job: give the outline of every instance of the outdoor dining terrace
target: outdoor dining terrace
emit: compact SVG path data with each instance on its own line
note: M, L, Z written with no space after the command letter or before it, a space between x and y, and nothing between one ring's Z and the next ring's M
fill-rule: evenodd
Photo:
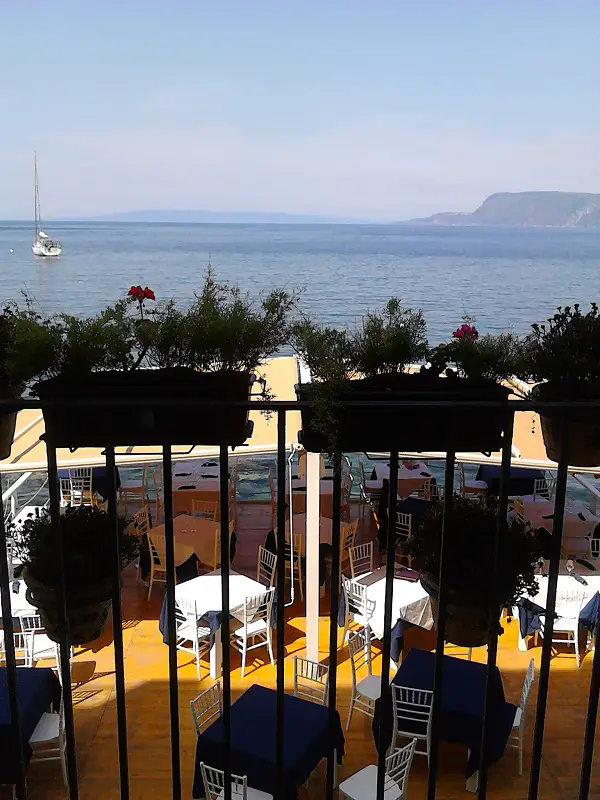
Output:
M598 556L595 512L567 498L568 463L558 462L555 481L546 470L531 476L526 493L513 494L512 446L516 417L536 410L530 402L512 400L503 405L505 437L497 468L497 519L529 522L546 533L537 594L502 612L500 637L494 629L486 646L458 647L446 638L448 598L443 567L454 542L442 533L440 583L435 603L396 544L411 538L420 509L437 506L447 519L458 500L478 506L489 491L450 447L434 476L428 456L402 457L402 427L392 433L388 451L368 459L334 452L328 466L317 453L306 453L304 466L288 457L285 416L302 408L296 401L268 401L275 415L277 452L270 499L262 503L240 501L227 447L197 466L197 475L177 475L170 444L164 443L159 472L146 470L138 497L127 484L118 489L114 444L105 448L105 497L88 501L104 505L115 532L119 511L136 520L149 551L145 575L143 553L122 572L115 551L111 613L105 631L92 642L71 647L62 633L59 678L44 668L56 665L56 656L33 658L25 640L19 650L15 593L7 551L0 560L5 660L1 734L12 753L4 792L21 797L203 797L210 778L209 766L224 773L214 797L370 797L454 798L474 792L481 798L579 798L600 796L594 741L600 682L600 657L593 643L598 615L595 576ZM87 488L74 483L75 475L60 476L55 445L47 440L49 507L57 549L61 551L61 508L87 503ZM33 734L45 715L57 718L58 761L43 763ZM578 603L570 641L556 643L564 605ZM197 496L182 500L182 492L197 492L201 480L218 483L216 499ZM247 784L231 790L231 775L247 776ZM583 644L576 658L574 640Z

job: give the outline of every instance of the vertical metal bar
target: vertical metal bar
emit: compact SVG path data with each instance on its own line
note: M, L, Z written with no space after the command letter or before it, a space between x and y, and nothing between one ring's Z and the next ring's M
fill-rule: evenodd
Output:
M485 755L489 745L489 719L492 697L492 690L494 683L491 677L496 669L496 664L498 644L497 617L498 609L494 599L497 593L497 572L499 551L501 538L507 520L508 504L508 488L510 480L511 456L511 449L514 426L514 411L507 411L504 429L504 437L502 451L502 463L500 479L500 493L492 568L492 577L488 613L489 633L484 706L480 755L478 796L479 800L485 800L487 792L488 764Z
M386 557L386 572L384 618L384 633L382 657L381 690L381 696L384 702L391 702L390 694L389 671L391 652L391 642L393 587L395 560L395 550L397 541L396 528L396 519L399 459L397 450L393 450L390 455L387 544ZM386 748L384 742L384 726L380 724L378 752L377 800L384 800Z
M340 560L341 495L341 455L339 451L335 451L333 458L334 473L333 478L332 503L332 558L329 649L329 696L328 700L329 712L329 749L327 761L326 792L326 800L333 800L335 767L334 761L337 721L338 717L336 706L337 680L337 659L338 637L337 620L339 608Z
M568 465L565 458L568 434L563 417L560 457L558 465L553 524L551 541L552 549L551 554L542 652L538 688L538 699L532 749L532 756L528 800L537 800L539 788L546 708L547 704L555 608L561 551L568 470Z
M60 498L58 478L56 447L47 440L48 486L51 516L53 531L56 543L61 575L61 581L59 585L59 601L62 606L64 630L60 640L60 668L62 680L62 694L64 707L68 784L70 800L78 800L78 784L71 682L70 661L70 645L68 635L68 607L65 581L64 558L60 513Z
M582 762L579 796L579 800L588 800L590 789L592 762L594 751L594 747L599 698L600 694L600 630L597 622L595 634L595 649L590 686Z
M24 800L26 795L25 782L25 770L21 724L19 710L18 687L13 623L11 607L8 556L4 519L4 510L2 498L2 483L0 474L0 567L0 591L2 610L3 629L6 666L6 676L11 718L11 734L15 744L14 749L15 762L14 767L16 771L15 792L16 800Z
M230 565L229 510L229 482L228 451L227 444L220 446L219 474L220 484L219 496L220 500L220 511L221 539L220 544L222 607L221 636L223 656L222 661L223 677L223 710L222 714L224 730L224 800L231 800L231 777L230 758L231 736L231 679L230 656L230 610L229 587Z
M438 763L438 742L441 711L440 707L442 683L447 596L446 587L446 577L444 573L444 566L446 551L451 544L445 534L446 518L452 509L454 484L455 448L451 446L446 455L444 497L444 512L440 548L440 568L438 582L438 611L436 623L437 630L431 725L431 738L428 777L427 800L435 800Z
M283 759L284 755L284 737L285 733L284 720L285 666L285 622L284 617L285 555L285 523L286 456L285 445L285 435L286 413L283 409L277 412L277 546L277 625L276 660L277 717L276 752L277 786L278 797L284 800L285 796L284 767ZM293 584L293 563L290 566ZM290 483L290 503L291 501L291 481Z
M171 744L172 792L173 800L179 800L181 795L180 747L179 726L178 681L176 639L175 559L174 554L172 463L171 444L163 444L163 479L165 543L166 547L166 569L167 573L166 588L167 614L167 635L168 643L170 724Z
M111 529L114 536L114 571L112 609L115 673L116 700L118 735L120 790L122 800L129 800L129 780L125 686L121 596L121 564L119 534L117 511L116 467L114 446L107 446L106 451L106 469L108 493L108 511Z

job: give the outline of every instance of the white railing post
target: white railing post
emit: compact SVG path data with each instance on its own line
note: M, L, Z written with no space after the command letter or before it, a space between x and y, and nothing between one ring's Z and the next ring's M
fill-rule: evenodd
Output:
M319 607L320 595L319 572L319 555L320 533L319 527L320 507L320 453L307 453L306 464L306 591L306 657L315 662L319 660Z

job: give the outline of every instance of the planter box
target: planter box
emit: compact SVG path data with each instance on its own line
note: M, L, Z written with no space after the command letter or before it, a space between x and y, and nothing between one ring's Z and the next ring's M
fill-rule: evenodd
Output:
M336 444L341 452L389 451L393 443L404 451L445 451L452 445L457 452L493 452L502 448L502 437L506 416L504 406L510 393L509 389L492 381L457 378L443 378L426 374L409 374L383 375L351 381L351 389L338 397L340 401L387 401L391 400L432 401L486 400L499 403L498 408L396 407L333 409L338 421ZM309 452L325 452L332 449L331 440L315 426L314 408L302 409L302 429L298 439ZM313 384L296 385L298 400L311 400Z
M449 590L447 596L445 630L445 641L464 647L476 647L488 644L489 637L490 622L502 630L499 621L501 608L491 621L488 607L489 598L482 594L465 591L461 592ZM420 579L421 584L430 597L435 626L437 627L439 588L437 577L429 573L423 573Z
M548 458L558 463L560 456L563 423L568 423L566 454L567 463L574 466L591 467L600 466L600 408L582 409L584 408L564 412L540 409L539 412L544 443ZM577 392L570 391L567 387L548 383L536 385L532 391L532 398L544 401L562 401L571 400L576 401L600 399L600 387L593 384L584 386Z
M157 405L135 406L136 400L175 400L179 398L206 400L249 400L252 382L249 372L219 371L205 374L185 367L155 370L138 370L131 372L111 371L92 373L79 380L61 377L50 379L37 384L36 392L40 399L57 403L43 410L47 439L57 447L103 447L107 445L133 445L158 446L168 443L175 445L242 445L252 433L253 424L248 418L249 411L244 408L177 406L176 402ZM113 400L110 406L92 408L61 406L61 400L85 400L92 398Z
M12 446L15 432L17 416L17 411L12 412L4 412L0 413L0 460L4 460L10 456ZM3 399L16 399L20 397L22 393L22 385L15 385L11 386L0 386L0 397Z

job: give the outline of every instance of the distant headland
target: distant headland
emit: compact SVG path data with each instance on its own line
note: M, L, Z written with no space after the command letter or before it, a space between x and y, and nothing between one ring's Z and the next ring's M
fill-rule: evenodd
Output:
M464 226L544 227L565 227L600 228L600 194L550 191L534 191L514 193L505 192L492 194L473 212L444 212L435 214L429 217L408 220L399 224L426 225Z

